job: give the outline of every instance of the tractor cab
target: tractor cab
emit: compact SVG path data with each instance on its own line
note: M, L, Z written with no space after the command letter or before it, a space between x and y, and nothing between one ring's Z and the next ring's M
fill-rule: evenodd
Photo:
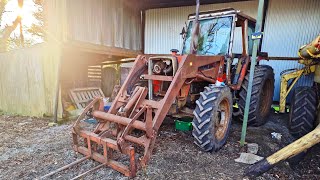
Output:
M252 52L253 42L251 38L249 38L254 31L255 25L255 20L249 16L245 15L234 9L228 8L229 9L224 9L199 13L199 31L198 42L197 55L203 55L214 56L221 55L229 57L233 57L241 54L244 55L250 55ZM183 33L181 33L184 39L183 43L182 54L191 54L190 50L190 46L192 39L192 34L193 26L196 14L190 14L188 18L188 24L185 31L183 28ZM236 33L241 33L241 35Z
M239 90L243 80L252 54L253 44L252 36L254 32L256 20L249 16L242 13L238 10L230 8L212 11L200 12L198 19L199 25L199 29L197 37L198 39L197 49L195 54L202 56L225 56L224 73L221 78L234 90ZM181 33L184 40L182 50L182 55L192 54L191 49L193 28L196 18L196 14L189 14L187 26ZM206 76L214 77L209 74Z

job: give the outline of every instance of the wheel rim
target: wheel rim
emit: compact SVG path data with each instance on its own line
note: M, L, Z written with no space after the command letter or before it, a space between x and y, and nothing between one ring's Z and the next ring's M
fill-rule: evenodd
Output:
M224 98L219 104L218 108L214 122L214 126L213 131L214 129L214 134L217 140L222 140L225 136L227 132L229 124L230 118L230 104L227 98Z
M269 102L272 97L273 88L272 85L273 85L271 80L269 79L267 79L264 84L262 88L262 90L260 98L260 112L263 117L268 114L271 105L270 102Z

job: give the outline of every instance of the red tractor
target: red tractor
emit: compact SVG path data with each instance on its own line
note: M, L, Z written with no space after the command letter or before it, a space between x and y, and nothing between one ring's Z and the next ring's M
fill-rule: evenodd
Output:
M74 150L86 156L102 163L126 175L132 177L136 175L137 168L144 166L148 163L154 147L159 128L166 116L192 116L194 142L204 151L216 151L224 145L229 133L233 114L240 114L240 120L243 115L248 84L248 74L253 42L250 35L254 32L255 23L254 19L230 8L215 11L196 13L189 16L187 29L182 33L184 40L182 53L178 55L178 50L172 50L171 55L138 55L132 68L108 112L104 112L104 104L101 98L94 99L85 109L74 125L73 134ZM255 69L250 106L248 123L255 126L261 125L265 122L271 106L274 87L274 73L271 67L264 65L257 65ZM237 54L232 53L234 47L235 31L237 27L242 32L239 38L243 40L240 47L243 53ZM92 130L87 130L85 126L81 125L83 120L88 116L94 117L100 123ZM122 160L122 154L130 156L128 163ZM233 113L233 107L236 103L239 108L238 112Z

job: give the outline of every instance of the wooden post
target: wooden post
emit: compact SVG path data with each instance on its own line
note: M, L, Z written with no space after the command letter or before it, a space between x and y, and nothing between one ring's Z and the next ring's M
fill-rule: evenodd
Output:
M59 59L57 72L56 79L56 92L55 96L54 113L54 118L53 116L54 123L57 123L58 121L58 112L59 106L60 84L60 80L61 68L62 54L61 54Z
M245 170L245 175L248 176L254 177L259 175L267 171L273 167L275 165L281 161L285 160L298 154L310 148L316 144L320 142L320 125L318 125L314 130L297 140L278 151L272 155L263 160L262 160Z

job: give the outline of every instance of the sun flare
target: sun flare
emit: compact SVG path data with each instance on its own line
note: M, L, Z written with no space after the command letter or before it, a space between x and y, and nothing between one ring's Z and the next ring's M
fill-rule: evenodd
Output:
M10 0L13 2L12 6L13 12L11 16L15 18L18 16L20 16L23 25L29 27L34 23L35 23L36 19L33 16L33 14L35 10L33 2L30 0L25 0L23 7L19 7L17 1L15 0Z
M18 7L16 11L16 14L21 17L23 17L24 13L24 9L19 7Z
M3 14L2 20L0 23L1 27L3 27L7 25L11 25L18 16L22 17L21 18L21 21L23 26L29 28L33 23L37 23L37 21L35 17L33 15L34 13L37 9L33 1L31 0L24 0L24 3L22 7L19 7L18 2L17 0L8 0L8 2L5 8L5 10Z

